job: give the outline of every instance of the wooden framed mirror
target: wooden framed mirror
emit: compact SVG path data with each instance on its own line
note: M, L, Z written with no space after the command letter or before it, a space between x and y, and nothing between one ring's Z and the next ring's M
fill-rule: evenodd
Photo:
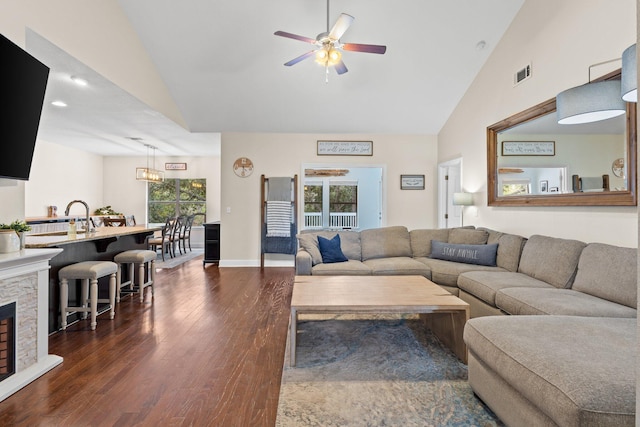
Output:
M636 135L636 103L627 103L626 115L598 122L576 125L559 125L555 122L556 100L553 98L501 121L487 128L487 188L488 206L637 206ZM587 189L582 183L598 181L598 177L604 184L596 189ZM600 79L620 79L619 70Z

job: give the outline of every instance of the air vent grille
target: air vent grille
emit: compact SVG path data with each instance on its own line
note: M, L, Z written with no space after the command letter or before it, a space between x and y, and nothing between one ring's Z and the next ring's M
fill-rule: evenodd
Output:
M517 71L514 75L514 85L516 85L527 79L531 77L531 64L529 64Z

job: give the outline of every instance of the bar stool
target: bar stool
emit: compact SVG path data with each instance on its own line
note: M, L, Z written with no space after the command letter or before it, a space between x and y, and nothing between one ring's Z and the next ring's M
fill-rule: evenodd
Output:
M114 319L115 313L116 275L118 268L116 263L109 261L84 261L64 267L59 270L58 275L60 282L60 308L62 329L66 330L68 312L83 312L83 318L86 318L86 313L89 312L91 316L91 330L95 330L97 323L97 307L98 303L109 303L110 307L110 319ZM81 307L68 306L68 281L77 279L83 281L81 288ZM98 279L109 275L109 299L98 299ZM87 308L87 300L90 304Z
M136 284L134 266L138 263L138 281L137 286L140 297L140 303L144 302L144 287L151 286L152 297L154 292L155 270L154 264L157 256L156 252L151 250L128 250L115 255L114 260L117 264L117 273L116 282L117 292L116 301L120 301L121 288L128 286L132 291ZM122 282L122 264L129 264L129 281ZM145 266L147 270L147 281L145 281Z

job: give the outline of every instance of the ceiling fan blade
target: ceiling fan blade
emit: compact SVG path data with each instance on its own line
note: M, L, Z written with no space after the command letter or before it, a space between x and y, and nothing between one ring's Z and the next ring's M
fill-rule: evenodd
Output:
M351 43L346 43L342 45L343 49L347 51L365 52L367 53L384 54L386 51L386 46L382 45L359 44Z
M316 43L316 40L311 38L294 34L282 31L277 31L273 34L275 35L293 39L313 44Z
M335 40L339 40L344 34L350 26L355 18L353 16L343 13L342 13L338 19L329 33L328 38Z
M346 66L342 60L340 60L334 67L338 75L340 75L346 73L348 70Z
M294 65L303 60L315 54L316 50L311 50L313 51L308 52L293 59L284 64L286 66L290 66Z

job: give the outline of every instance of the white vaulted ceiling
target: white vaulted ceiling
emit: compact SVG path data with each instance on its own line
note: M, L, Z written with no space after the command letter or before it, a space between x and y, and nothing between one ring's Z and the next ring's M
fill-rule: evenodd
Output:
M190 0L186 1L118 0L121 6L150 56L189 128L174 129L175 124L159 114L155 115L136 100L113 99L119 104L117 117L87 126L91 121L81 115L92 113L90 104L76 117L53 119L58 112L44 111L41 134L70 144L91 133L99 135L96 152L132 155L132 148L126 143L116 143L109 136L113 126L129 114L141 118L151 136L162 141L163 133L168 133L166 147L159 149L167 154L211 155L197 138L219 139L219 132L359 133L437 134L514 18L524 0L405 0L396 2L377 0L332 0L330 6L330 24L334 23L341 12L355 16L355 21L342 38L343 42L387 45L386 55L344 52L343 59L350 72L340 76L331 70L326 84L324 69L310 58L292 67L284 67L284 63L312 49L313 45L272 35L281 30L313 38L326 29L326 0ZM195 138L192 145L171 139L172 131L175 135L185 132L182 139ZM100 105L111 102L106 87ZM486 48L478 49L479 42L484 42ZM57 122L65 124L56 130Z

